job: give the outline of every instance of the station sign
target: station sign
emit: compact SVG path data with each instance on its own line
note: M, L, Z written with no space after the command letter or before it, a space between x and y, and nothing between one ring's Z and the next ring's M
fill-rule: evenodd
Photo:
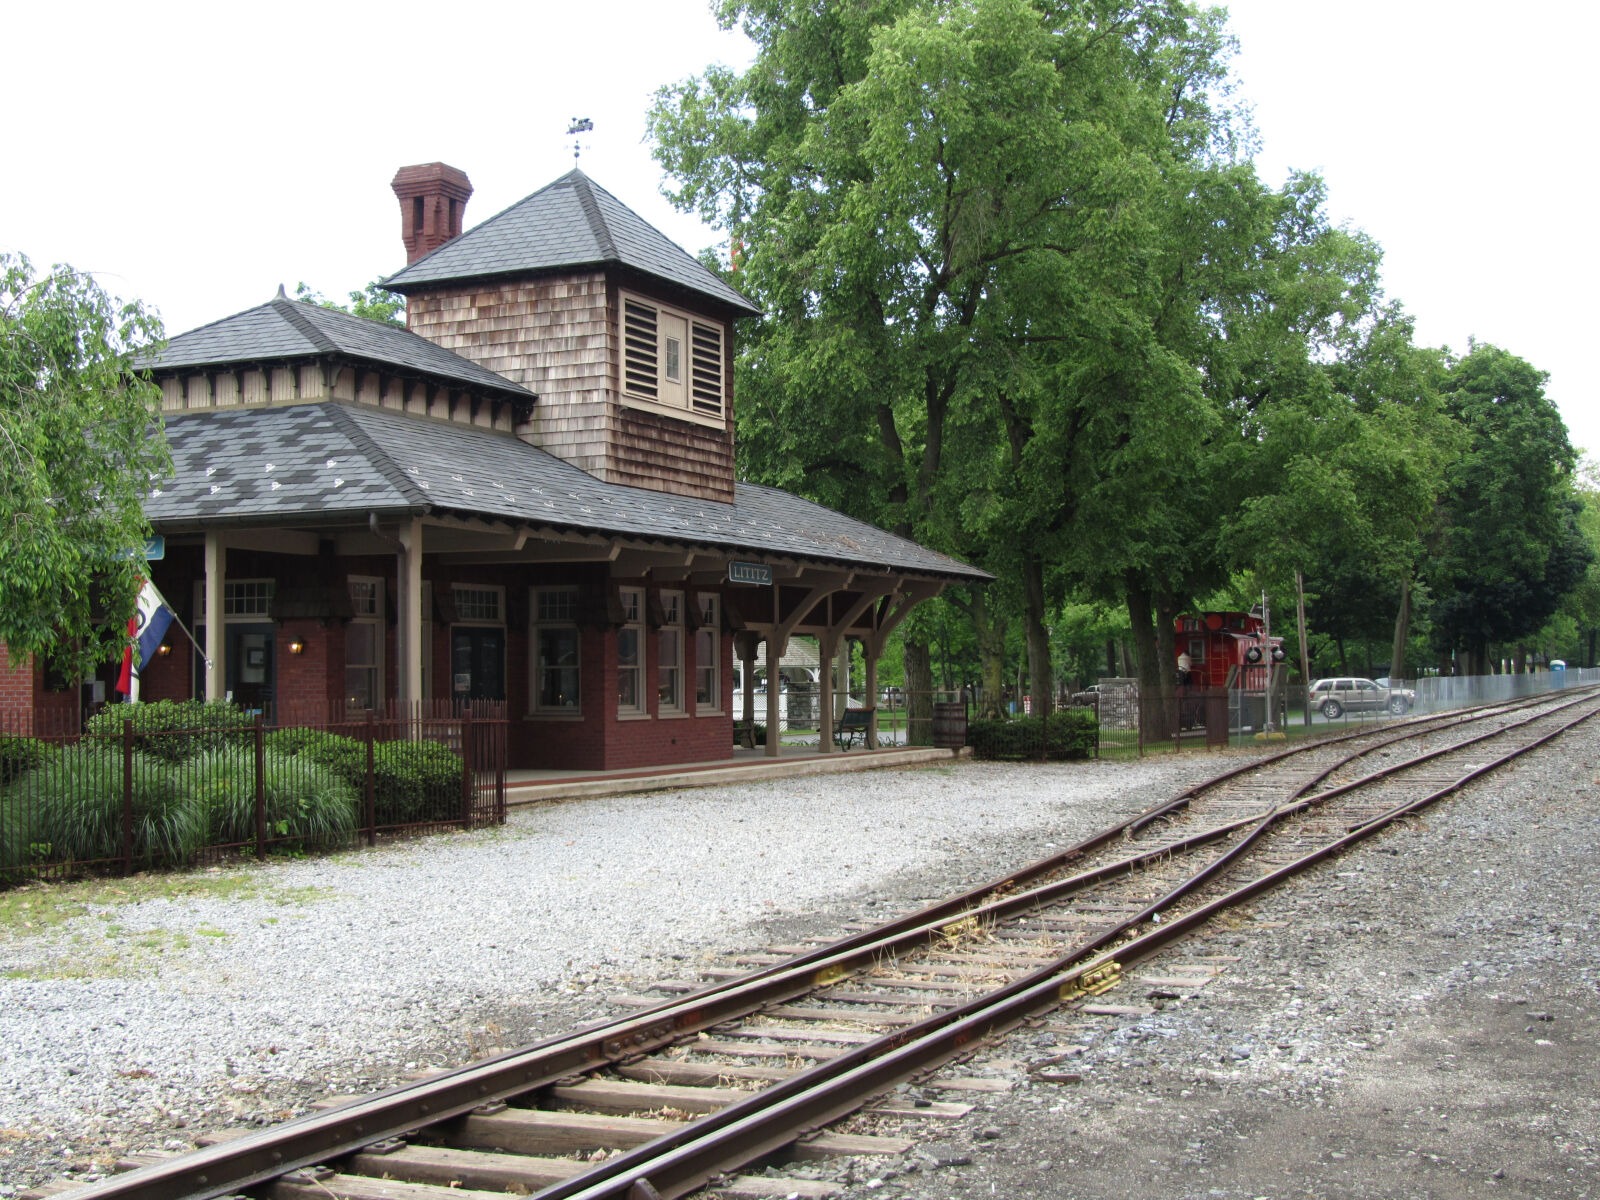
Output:
M769 565L739 562L729 562L727 573L728 582L739 584L772 585L772 571Z
M121 557L136 561L142 558L144 561L151 562L162 560L165 554L165 536L157 534L147 540L142 551L131 549L122 552Z

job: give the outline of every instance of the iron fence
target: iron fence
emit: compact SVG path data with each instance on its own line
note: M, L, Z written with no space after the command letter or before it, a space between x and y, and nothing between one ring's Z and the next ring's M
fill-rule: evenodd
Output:
M186 866L241 854L262 856L374 844L380 834L418 833L504 822L507 721L504 704L442 702L390 704L381 710L301 709L278 723L228 704L163 703L112 707L86 720L57 710L0 710L0 883L110 871Z
M1416 680L1372 681L1356 677L1331 676L1312 685L1279 683L1270 691L1185 687L1157 697L1142 695L1136 679L1106 679L1090 691L1073 696L1073 702L1097 709L1100 754L1142 754L1239 746L1279 737L1317 736L1375 723L1554 692L1567 688L1600 684L1600 668L1575 669L1481 676L1431 676Z

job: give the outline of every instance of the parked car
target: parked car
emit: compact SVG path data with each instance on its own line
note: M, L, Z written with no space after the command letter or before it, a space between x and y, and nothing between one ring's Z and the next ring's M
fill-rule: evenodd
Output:
M1416 692L1410 689L1386 687L1366 678L1341 677L1315 680L1309 688L1309 704L1329 719L1335 719L1347 712L1386 710L1397 716L1406 713L1415 704Z

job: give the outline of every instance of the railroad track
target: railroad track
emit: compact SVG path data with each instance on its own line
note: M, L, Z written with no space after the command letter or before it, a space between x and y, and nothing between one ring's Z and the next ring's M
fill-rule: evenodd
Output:
M619 1020L545 1041L178 1156L135 1156L127 1173L71 1191L75 1200L209 1200L246 1191L275 1200L482 1200L512 1192L548 1200L674 1198L710 1185L721 1197L820 1196L834 1189L812 1180L739 1173L753 1163L851 1154L900 1154L913 1144L887 1125L960 1116L966 1105L897 1097L895 1084L918 1079L954 1097L982 1082L931 1074L993 1036L1059 1006L1092 1002L1130 967L1211 920L1600 712L1600 695L1587 691L1401 723L1293 748L1241 765L1008 877L824 946L793 947L709 974L718 982L661 981L652 995L626 998L640 1010Z

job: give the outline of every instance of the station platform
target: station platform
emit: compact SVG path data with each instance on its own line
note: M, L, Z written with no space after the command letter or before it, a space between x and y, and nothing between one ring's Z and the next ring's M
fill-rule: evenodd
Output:
M763 748L750 749L736 748L731 759L712 763L691 763L609 771L507 770L506 795L508 807L544 802L665 789L731 785L755 781L897 767L936 765L970 755L970 751L896 746L874 750L858 749L823 754L816 744L784 746L779 757L768 757Z

